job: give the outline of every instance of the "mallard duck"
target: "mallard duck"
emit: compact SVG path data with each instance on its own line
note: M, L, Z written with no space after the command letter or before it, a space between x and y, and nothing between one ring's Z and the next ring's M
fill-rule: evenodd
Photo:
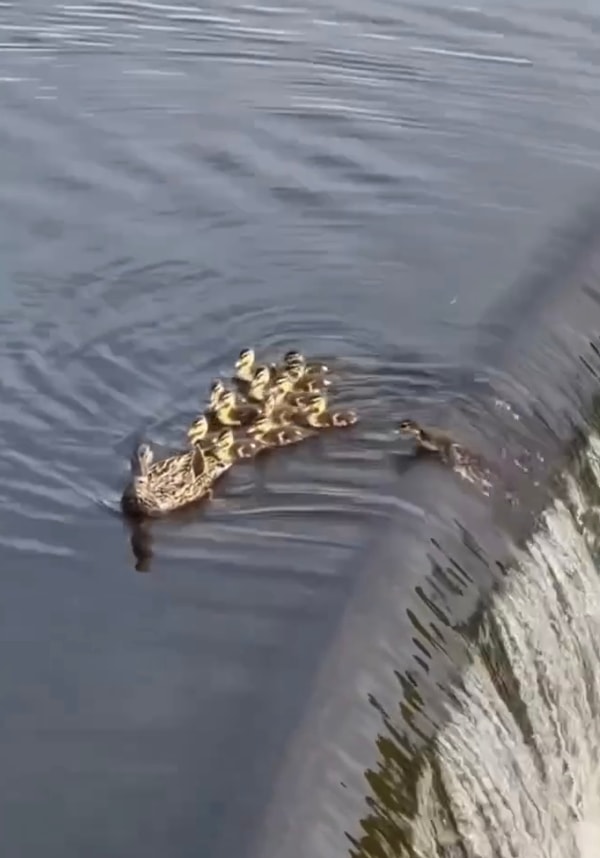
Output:
M312 394L307 400L304 407L299 413L302 420L305 424L315 429L336 428L348 427L354 425L358 420L357 414L353 411L327 411L327 401L326 396L319 394Z
M238 404L236 395L234 391L226 391L222 396L219 403L213 413L214 417L219 424L224 427L240 426L246 425L260 415L261 411L259 407L248 404Z
M311 434L310 430L294 425L279 425L272 420L268 415L263 415L256 420L248 429L248 434L250 434L257 443L260 449L265 449L271 447L284 446L296 443L303 440Z
M440 454L443 459L454 461L461 448L454 440L451 435L442 430L431 427L425 427L411 419L405 419L398 425L398 432L403 435L414 437L418 450Z
M186 452L155 462L153 452L149 444L140 444L132 462L132 479L122 495L122 506L125 511L132 514L150 516L157 516L165 514L212 494L212 486L216 479L231 467L232 462L227 460L225 439L217 438L211 450L205 451L198 447Z

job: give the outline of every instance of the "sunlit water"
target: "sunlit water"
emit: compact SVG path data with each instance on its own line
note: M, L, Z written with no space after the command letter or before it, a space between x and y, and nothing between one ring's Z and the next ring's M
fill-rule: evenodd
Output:
M586 6L496 3L481 8L448 4L220 4L17 0L0 3L0 171L1 583L3 666L0 672L0 815L6 855L179 856L241 857L259 828L288 742L303 716L319 666L343 621L351 594L367 585L359 573L366 546L411 503L401 492L408 457L394 458L393 420L414 410L442 423L454 396L468 402L486 368L472 365L470 347L483 314L525 267L532 251L595 181L598 147L597 12ZM129 532L114 512L134 439L143 434L168 446L176 445L214 375L227 373L240 347L259 343L270 356L294 345L334 362L338 401L362 413L360 427L241 468L223 482L212 505L152 528L147 574L137 574ZM560 768L555 827L570 818L553 840L543 810L531 811L542 789L475 656L464 678L465 698L439 736L439 764L460 835L474 855L566 855L594 838L594 733L577 738L564 767L557 752L548 765ZM572 575L566 603L574 609L585 591L589 626L576 628L582 642L593 640L594 578L583 537L568 536L569 518L559 506L545 514L562 527L561 557L540 546L522 564L545 563L543 574L523 576L497 601L497 622L514 674L525 684L534 668L513 625L548 657L569 635L527 612L532 598L551 616L550 581ZM530 716L539 742L560 742L561 718L585 724L581 682L558 657L546 681L570 702L574 714L541 711ZM343 815L323 854L346 855L369 789L361 769L355 818ZM466 751L486 729L506 751L463 776ZM387 631L388 674L412 651L413 629ZM430 814L418 812L424 855L442 835L427 820L437 814L432 798ZM420 584L419 572L405 571L395 585L405 601ZM524 819L499 799L508 771ZM469 806L483 781L493 809L484 814ZM521 321L517 313L489 337L499 341ZM348 707L367 696L368 683L348 690Z

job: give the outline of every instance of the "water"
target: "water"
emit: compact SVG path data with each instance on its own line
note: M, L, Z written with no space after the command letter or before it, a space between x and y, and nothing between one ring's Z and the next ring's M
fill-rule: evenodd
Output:
M11 855L49 855L240 856L301 823L320 840L303 854L344 855L359 836L380 716L369 695L397 707L394 677L413 659L414 618L427 614L422 558L430 549L428 520L451 521L457 500L452 489L443 510L414 498L424 472L396 450L388 427L407 410L453 424L487 452L494 448L495 411L477 411L493 353L514 362L493 380L499 397L523 408L516 348L531 337L545 303L542 279L526 318L512 297L500 323L481 323L550 234L594 187L598 152L596 10L585 5L495 2L484 9L440 3L291 5L112 2L55 3L24 0L1 3L0 342L2 471L0 540L3 665L0 675L2 839ZM240 347L257 343L270 355L294 345L335 362L340 401L364 414L360 430L238 469L207 508L132 536L114 512L132 445L140 434L172 447L216 374L225 373ZM485 854L484 820L464 809L457 777L468 743L456 711L486 709L475 729L497 730L497 706L475 657L463 680L467 702L448 707L432 689L423 720L449 724L439 735L435 778L442 778L461 824L452 842ZM337 729L331 749L353 772L320 777L319 762L286 808L286 765L320 743L307 740L315 711ZM573 756L572 789L556 788L562 812L577 816L579 842L590 842L598 817L577 807L591 794L594 750L591 745ZM339 676L345 710L367 720L346 734L338 705L328 704L327 666L343 648L347 671ZM441 838L435 794L416 811L425 851ZM482 498L464 484L459 508L488 530ZM459 644L438 668L441 682L457 681L467 657ZM593 591L589 561L574 535L565 537L583 585ZM530 592L515 586L515 597L497 608L509 631ZM365 634L378 630L378 646L357 646L345 631L362 615ZM575 826L529 849L576 849ZM520 678L518 639L502 636L512 671ZM473 569L474 592L489 593L490 574ZM551 373L539 373L530 396L557 385ZM414 563L404 544L386 543L390 527L411 541ZM427 797L426 765L408 775ZM498 758L489 776L497 791L506 775ZM526 516L522 505L500 532L503 538ZM451 622L466 622L474 607L470 597ZM322 822L308 796L320 797L328 815ZM531 728L541 736L551 729L540 714ZM498 823L499 849L509 849L507 829ZM519 837L532 824L513 813ZM514 468L503 477L525 490ZM379 596L395 607L387 622ZM542 576L566 575L568 562ZM380 576L364 574L381 557ZM513 801L526 795L518 780ZM531 452L520 436L514 447Z
M371 814L361 821L367 834L356 840L352 856L388 855L493 856L568 856L590 858L597 855L600 813L598 773L600 688L595 667L599 654L600 583L598 577L598 488L600 484L600 437L595 433L581 458L583 465L564 475L565 499L556 500L540 519L535 535L516 555L511 572L489 606L470 644L469 665L449 696L448 719L419 761L418 776L411 784L413 802L411 810L398 761L406 758L407 746L398 741L399 721L387 722L380 745L381 757L371 782L375 799ZM587 487L581 478L584 467L594 479ZM392 803L385 786L398 791Z

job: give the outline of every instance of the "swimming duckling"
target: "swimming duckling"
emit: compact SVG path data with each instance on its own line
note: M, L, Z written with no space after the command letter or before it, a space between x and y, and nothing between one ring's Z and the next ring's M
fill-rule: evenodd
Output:
M323 364L311 362L309 363L303 354L295 350L290 350L284 355L283 362L284 367L288 368L297 368L301 369L303 377L323 376L324 374L329 372L329 367Z
M259 448L257 443L251 439L245 439L236 441L232 430L228 426L221 431L217 437L217 455L222 460L231 463L238 458L249 458L257 454Z
M260 450L278 446L285 446L296 443L308 437L311 433L308 429L293 425L289 425L285 426L276 424L268 415L263 415L256 420L248 429L248 434L251 434L258 445Z
M249 423L260 415L261 411L258 407L247 404L238 404L236 395L234 391L226 391L222 396L218 405L214 412L214 417L222 427L233 426L241 426Z
M212 383L209 390L209 401L205 413L198 418L202 427L202 416L205 416L207 421L207 432L213 432L221 428L223 424L218 419L217 414L221 406L222 399L228 392L226 387L220 379L216 379ZM194 434L198 434L196 430L192 430ZM190 428L195 425L196 421L194 421ZM203 440L200 436L198 440Z
M460 447L449 434L436 428L426 427L422 426L412 419L405 419L399 424L398 433L415 438L417 450L435 453L439 454L441 458L447 461L454 461L459 453Z
M273 426L281 426L293 424L298 415L298 410L294 405L289 404L277 391L273 390L267 394L263 406L263 412L261 416L267 417L271 422Z
M196 443L193 449L194 456L192 462L192 467L195 473L200 472L199 469L203 467L203 472L213 472L218 470L223 467L228 467L232 464L233 458L231 454L231 448L234 442L233 434L229 428L219 431L210 441L207 441L205 446Z
M251 348L246 348L241 350L234 366L234 379L241 382L251 384L255 374L255 351Z
M224 393L226 392L226 388L221 380L215 379L212 383L209 390L209 403L208 407L211 412L216 410Z
M255 374L248 386L246 395L249 400L256 402L263 402L267 395L271 381L271 369L266 366L262 366L257 369Z
M353 411L327 411L327 398L322 394L314 394L307 398L307 402L304 409L301 413L302 420L309 426L316 429L335 428L340 428L352 426L358 421L358 415Z
M293 390L293 381L286 372L276 377L269 393L274 397L277 403L282 403L286 401L289 394L291 394Z
M315 379L313 380L304 379L299 383L295 380L293 372L287 370L278 374L270 390L277 398L278 402L296 406L303 406L313 393L322 393L323 384Z
M282 383L288 386L289 390L289 400L302 398L305 393L316 393L321 391L330 384L330 380L326 378L321 374L306 374L303 368L300 364L296 363L285 367L277 373L277 380L283 379Z
M187 437L191 447L201 447L206 450L215 441L218 436L215 436L214 432L209 432L212 423L211 419L211 415L202 414L192 421L187 431Z

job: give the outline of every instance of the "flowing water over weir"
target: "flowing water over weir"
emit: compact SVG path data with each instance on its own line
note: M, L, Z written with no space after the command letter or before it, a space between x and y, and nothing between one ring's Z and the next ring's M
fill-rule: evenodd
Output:
M600 649L600 583L593 557L599 527L589 531L580 520L582 513L598 515L600 437L595 436L583 455L596 483L591 492L568 478L568 501L557 500L542 516L534 536L515 557L514 565L506 570L507 579L474 632L469 648L469 666L448 695L448 720L428 746L417 766L409 764L410 746L402 742L389 719L379 745L382 753L377 772L370 777L374 799L373 813L362 821L369 834L354 841L353 855L479 856L487 858L518 856L592 858L597 855L600 838L600 784L598 767L600 748L600 682L597 666ZM413 778L410 797L406 795L406 782Z
M589 539L574 514L593 509L594 493L587 494L574 482L570 482L572 510L560 500L543 513L536 533L509 570L507 584L495 598L474 638L471 662L454 694L449 721L437 736L419 777L416 791L422 807L430 810L430 817L419 820L414 827L414 853L423 855L532 856L596 856L600 839L600 784L598 768L600 745L600 682L597 666L600 653L600 582L591 551L598 531ZM598 480L598 435L585 453Z
M355 858L521 858L596 858L600 853L600 487L600 311L600 259L591 234L581 243L560 249L547 271L538 329L524 348L518 333L504 353L505 371L489 372L479 391L456 404L492 461L496 480L490 492L474 486L471 492L425 464L419 481L405 476L404 496L414 502L394 536L382 535L367 562L373 576L367 589L358 593L337 647L324 671L310 721L300 732L258 854L289 856L351 856ZM415 565L430 572L409 603L397 587L399 574ZM403 669L393 643L412 625L413 661ZM517 292L533 313L540 281L533 278L528 289L520 283ZM351 708L339 684L362 688L365 704ZM398 694L389 685L393 674Z

